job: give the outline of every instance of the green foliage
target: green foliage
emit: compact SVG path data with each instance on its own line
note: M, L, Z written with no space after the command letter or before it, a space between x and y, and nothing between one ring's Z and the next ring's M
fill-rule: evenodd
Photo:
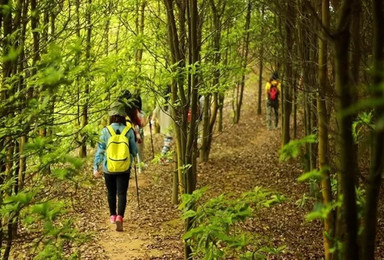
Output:
M302 198L301 198L295 202L295 206L296 205L301 208L305 207L305 205L306 205L308 201L314 201L315 199L311 196L309 196L305 193L303 193Z
M352 125L352 131L355 143L359 143L363 137L364 129L365 131L374 129L373 119L373 115L372 111L368 113L366 112L360 113L357 118L358 119L354 121Z
M1 61L4 63L5 62L9 62L17 60L22 50L21 46L20 48L19 46L16 50L14 47L10 47L8 52L6 56L3 56Z
M322 204L324 203L317 202L315 205L313 210L308 215L307 213L306 220L308 221L312 221L317 219L324 220L325 220L327 216L330 212L335 210L343 205L343 196L341 195L336 199L338 200L330 201L332 202L327 205ZM356 202L358 214L358 219L363 219L363 217L365 210L365 190L359 187L357 187L355 193L356 191ZM362 231L363 230L358 231L361 233Z
M1 172L0 195L0 211L4 220L1 227L5 232L9 221L21 223L25 237L36 236L33 244L25 246L32 249L29 256L39 259L61 259L65 257L78 258L77 252L64 251L83 239L73 227L73 223L64 221L70 209L71 191L91 185L81 174L86 160L76 158L78 147L85 143L90 153L97 142L101 128L107 123L107 111L109 106L125 90L140 91L145 112L151 111L164 95L164 90L175 80L183 80L187 84L189 75L199 75L199 93L205 95L216 93L224 94L235 85L241 75L248 72L249 68L243 69L241 55L245 33L244 26L246 2L237 0L225 1L220 24L221 34L220 50L214 49L212 43L212 22L204 22L202 30L201 63L187 65L180 69L171 62L164 6L159 1L146 1L146 10L144 19L145 29L143 33L135 31L137 14L135 7L139 1L112 1L79 2L79 7L66 1L60 2L37 2L36 11L26 7L24 2L1 5L3 15L10 14L12 22L10 35L4 36L2 64L4 71L9 69L9 75L2 78L0 112L0 165L4 164L8 150L12 151L6 161L10 163L9 171ZM271 33L258 37L260 20L265 21L264 25L270 25L275 16L269 11L262 18L255 7L250 29L252 49L256 50L260 41L269 42L271 56L276 55L275 49L280 44L276 41L270 41L270 35L277 35L277 30L273 25L269 28ZM237 208L232 204L235 217L224 215L228 224L248 217L251 211L247 205ZM260 206L268 207L283 200L281 196L271 194ZM230 243L234 248L243 246L248 238L240 236ZM155 161L170 160L175 156L169 152L164 159L157 155ZM144 49L142 60L138 61L136 56L140 48ZM219 83L214 83L212 75L220 71ZM205 20L211 18L211 10L207 7ZM31 17L38 19L37 27L33 28ZM190 216L198 217L199 212L189 211ZM221 60L215 64L214 59L220 52ZM25 147L20 146L22 137L27 141ZM21 165L26 167L25 171L19 171ZM190 91L185 83L186 93ZM215 254L222 252L218 248ZM19 12L19 7L26 11ZM88 31L91 37L87 38Z
M319 170L315 169L309 172L307 172L301 175L298 179L298 181L302 182L305 181L312 179L318 180L322 180L323 178L327 178L327 175L323 173L325 173L329 171L329 167L323 167L323 168Z
M164 161L168 162L173 160L174 158L174 151L171 150L169 151L165 154L160 153L156 154L155 155L154 160L153 158L152 163L158 164Z
M280 161L286 161L292 158L296 158L299 155L301 147L309 143L317 143L317 139L316 135L309 135L301 139L295 140L290 141L288 144L284 145L282 149L279 151L280 155Z
M222 194L203 203L201 201L209 188L205 187L195 191L191 194L183 194L181 203L179 209L183 210L182 218L192 220L192 226L183 236L191 246L195 257L206 259L225 259L240 256L241 259L264 259L269 255L282 253L284 246L277 248L265 245L263 241L255 234L246 232L242 227L240 223L253 218L258 210L269 207L275 204L281 203L285 200L284 196L267 191L257 187L252 191L246 192L242 194L237 198L230 194L226 195Z
M330 212L336 209L339 204L334 202L332 202L327 205L325 205L319 202L317 202L314 207L313 211L306 215L305 219L308 221L312 221L316 219L318 219L325 220Z

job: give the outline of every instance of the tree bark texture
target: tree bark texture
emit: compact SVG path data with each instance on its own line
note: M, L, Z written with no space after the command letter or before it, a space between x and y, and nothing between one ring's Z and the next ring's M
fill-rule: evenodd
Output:
M258 97L258 105L257 114L260 115L261 115L262 111L262 99L263 79L263 72L264 52L264 43L262 40L261 43L259 51L259 78ZM261 21L264 21L265 10L265 6L263 3L261 11ZM264 35L264 25L262 22L261 27L261 39Z
M332 200L331 179L329 170L325 170L329 165L329 161L328 157L329 151L328 147L329 143L328 138L328 121L327 117L326 94L328 80L327 77L327 58L328 48L326 31L325 33L323 29L319 39L319 59L318 68L319 90L317 98L318 118L318 131L319 141L318 146L319 168L322 172L321 186L321 190L324 206L329 207ZM331 250L333 246L332 241L329 237L333 237L334 227L334 218L333 211L331 211L324 221L324 240L325 260L332 260L332 255ZM329 29L330 22L329 15L329 0L322 0L322 8L321 12L322 18L322 23L325 30Z
M283 145L287 144L290 140L290 118L292 110L292 99L293 73L292 61L293 53L293 39L294 31L293 31L295 20L295 13L294 4L290 1L286 1L286 9L285 16L286 14L285 29L285 45L287 56L284 63L285 67L285 79L282 85L283 91L283 100L284 114L283 119L282 126L283 140L282 138Z
M225 1L218 1L218 4L216 5L214 0L210 0L210 4L212 12L213 18L213 52L214 50L213 64L214 68L212 84L216 90L213 94L213 99L212 110L210 104L210 100L212 95L206 95L204 102L203 121L203 132L201 150L201 160L205 162L209 161L209 156L212 142L214 127L216 120L219 107L220 72L219 65L221 61L221 54L220 50L221 46L221 18L223 13L225 9ZM211 109L211 115L208 114Z
M384 128L381 120L384 118L384 106L380 105L375 110L375 115L378 120L373 134L372 151L371 165L366 198L366 209L364 217L363 251L363 255L362 259L367 260L375 258L375 244L377 232L377 223L380 188L382 181L382 177L384 170ZM380 86L384 82L384 78L382 73L384 69L384 53L383 49L384 43L384 3L380 0L373 0L374 31L373 44L374 71L373 72L374 91L373 98L383 99L384 95Z
M248 63L249 44L250 32L249 33L252 8L252 2L249 0L247 4L247 11L245 25L244 27L245 31L244 45L243 49L242 66L243 70L241 79L240 84L240 88L238 94L238 98L236 104L236 110L234 123L239 123L240 120L241 110L243 100L243 96L245 85L245 78L246 70Z
M359 258L359 246L357 240L358 225L357 220L357 212L355 186L356 182L356 170L350 160L353 156L353 144L352 125L353 119L352 115L346 114L343 112L352 105L351 94L353 92L351 83L349 79L349 58L348 47L350 43L350 33L349 31L351 18L351 7L356 0L352 0L348 2L343 2L338 18L335 40L335 70L336 90L338 98L338 119L339 127L338 146L340 150L340 176L343 198L343 209L342 216L337 216L342 218L344 225L345 235L344 246L342 251L343 259L353 260Z
M86 22L87 26L86 35L86 51L85 56L87 63L90 63L91 51L92 45L91 47L92 25L92 18L91 20L92 14L92 0L88 0L87 3ZM88 108L89 104L88 98L90 91L89 81L87 81L85 85L85 93L84 91L85 97L85 102L82 106L81 121L81 129L84 129L88 123ZM80 134L81 137L80 142L81 140L80 152L79 157L83 158L87 156L87 146L86 144L87 140L87 136L84 134Z

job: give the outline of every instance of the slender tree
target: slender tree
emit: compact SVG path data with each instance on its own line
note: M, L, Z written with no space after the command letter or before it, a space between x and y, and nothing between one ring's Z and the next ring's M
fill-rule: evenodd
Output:
M286 52L287 56L284 63L285 79L283 82L283 115L282 130L283 136L282 140L283 144L287 144L290 140L290 119L292 108L292 96L293 80L294 76L292 63L293 55L293 37L294 33L293 32L295 17L295 11L294 4L292 1L288 1L285 3L286 7L285 14L286 18L285 25L285 44Z
M351 13L352 7L357 0L347 2L343 2L339 14L337 21L336 32L334 36L335 40L335 80L338 99L338 117L339 127L338 146L340 150L340 177L343 199L343 209L342 216L337 216L342 219L345 224L345 243L342 254L344 259L349 259L351 260L359 258L359 246L357 240L357 233L358 229L355 184L356 186L356 170L350 162L350 158L353 158L353 144L352 125L353 119L352 115L345 114L344 110L349 108L352 104L351 93L353 92L348 73L350 68L349 63L348 47L350 43L350 33Z
M245 32L243 49L242 52L242 70L241 79L239 84L237 88L236 110L235 111L234 123L239 123L240 119L242 103L243 103L243 99L245 84L245 79L246 69L248 65L249 43L250 35L249 28L250 30L250 25L252 10L252 1L250 0L247 3L247 9L245 22L244 29Z
M260 115L262 111L262 92L263 76L263 72L264 52L264 43L265 42L261 41L259 49L259 79L258 98L258 107L257 111L258 115ZM265 10L265 6L263 3L261 10L261 20L262 22L261 27L261 31L260 33L261 37L259 38L263 39L265 33L264 32L264 22Z
M326 94L328 80L327 79L327 49L328 43L327 32L324 30L328 30L330 21L329 12L329 1L323 0L321 13L322 15L322 22L323 28L322 33L319 39L319 64L318 62L319 70L318 74L319 80L319 92L317 97L319 142L318 146L319 164L319 168L322 172L321 189L323 200L323 204L327 207L329 207L332 200L331 179L330 173L328 169L329 165L329 161L328 156L329 152L328 145L328 121L327 117ZM333 247L330 237L333 237L334 227L334 218L332 210L327 216L324 222L324 239L325 259L332 259L332 255L331 250Z
M203 118L203 127L202 144L200 149L202 161L208 161L212 142L214 126L216 122L217 115L219 108L219 101L221 93L220 90L220 74L221 74L219 66L221 61L221 45L222 23L222 19L226 6L226 2L220 0L216 4L214 0L210 0L210 5L212 13L213 25L213 53L214 51L213 64L214 69L213 76L212 85L215 90L213 94L213 104L211 110L211 103L210 101L212 96L211 94L205 95L204 103Z
M364 216L364 220L363 249L362 259L375 259L375 244L377 233L377 223L380 188L382 181L382 175L384 171L384 130L381 121L384 117L384 107L382 104L375 108L375 114L377 118L377 122L373 133L371 166L367 190L366 205L366 210ZM375 0L373 3L374 31L373 44L373 60L374 64L373 69L373 82L374 86L373 93L373 98L383 100L384 96L382 88L380 87L384 80L382 72L384 69L384 53L383 49L384 43L384 6L383 1Z

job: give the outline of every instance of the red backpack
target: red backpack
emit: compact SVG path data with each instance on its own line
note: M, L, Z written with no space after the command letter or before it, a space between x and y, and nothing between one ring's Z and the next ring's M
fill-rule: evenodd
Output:
M270 87L268 91L268 100L273 101L277 101L278 97L278 92L279 94L278 87L277 89L278 82L274 81L272 82L270 82Z

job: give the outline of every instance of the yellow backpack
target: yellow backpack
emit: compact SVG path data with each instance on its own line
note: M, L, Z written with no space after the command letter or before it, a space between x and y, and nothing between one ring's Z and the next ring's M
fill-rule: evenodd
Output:
M117 135L110 124L107 128L111 136L108 140L106 149L107 163L108 171L112 173L116 173L125 172L129 169L130 165L130 161L129 142L128 138L126 136L127 132L130 130L131 126L127 125L123 130L121 134Z

